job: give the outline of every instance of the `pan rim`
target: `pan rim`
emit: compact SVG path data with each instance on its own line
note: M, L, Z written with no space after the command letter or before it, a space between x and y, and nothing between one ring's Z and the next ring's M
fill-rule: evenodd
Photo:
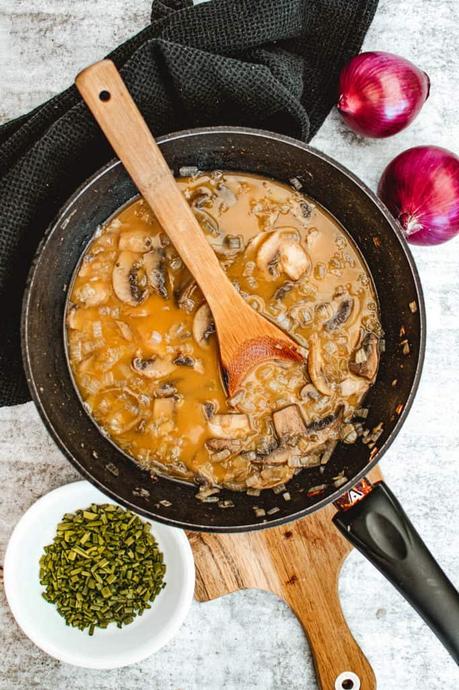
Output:
M416 264L398 223L375 193L353 173L340 163L312 146L288 136L265 130L233 126L217 126L196 128L176 131L157 138L159 144L196 136L220 133L230 135L245 134L284 143L308 152L340 172L362 191L377 208L393 231L408 264L413 278L419 315L419 347L412 385L403 409L390 433L379 450L366 466L340 487L312 505L290 514L264 522L230 525L205 525L167 517L133 503L107 487L88 470L70 450L50 419L44 405L34 377L30 354L29 321L29 309L37 267L41 256L60 219L97 180L115 167L123 164L116 158L111 160L83 182L66 201L47 228L37 250L30 269L23 298L21 322L21 348L26 377L32 399L45 426L60 450L77 470L96 487L122 505L144 516L162 523L192 531L220 533L235 533L269 528L295 521L332 503L358 483L381 459L390 447L401 429L411 408L418 389L424 363L426 342L426 320L425 305L422 287Z

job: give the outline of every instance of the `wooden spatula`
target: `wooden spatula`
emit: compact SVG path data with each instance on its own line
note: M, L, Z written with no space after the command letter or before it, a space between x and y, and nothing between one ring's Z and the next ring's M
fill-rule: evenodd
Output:
M127 171L170 239L205 296L213 315L220 348L221 363L229 394L233 395L239 387L246 374L258 364L269 359L287 359L300 361L302 357L298 350L298 344L278 328L251 308L235 289L220 265L186 200L178 188L172 173L141 114L129 93L115 65L109 60L103 60L83 70L76 78L77 88Z

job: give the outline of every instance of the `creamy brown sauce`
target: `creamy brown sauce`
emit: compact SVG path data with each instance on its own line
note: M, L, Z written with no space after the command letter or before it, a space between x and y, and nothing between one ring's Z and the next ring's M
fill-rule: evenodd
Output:
M107 226L97 232L84 255L70 292L67 316L67 334L71 368L84 404L106 435L144 467L192 481L238 489L262 489L286 482L301 469L327 462L338 439L353 442L356 435L349 421L374 379L379 361L380 326L376 299L370 277L360 255L340 225L324 209L286 185L253 175L215 172L178 180L221 264L241 294L254 307L292 335L304 348L305 363L268 362L250 374L239 392L228 401L220 378L217 343L208 308L197 286L145 203L139 199L120 212Z

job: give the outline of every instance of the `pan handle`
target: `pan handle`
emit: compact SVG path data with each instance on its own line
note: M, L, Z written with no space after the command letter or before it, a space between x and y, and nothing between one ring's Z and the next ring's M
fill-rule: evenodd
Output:
M384 482L377 482L369 492L357 492L360 500L340 511L333 517L333 521L345 538L349 540L399 591L402 595L417 611L443 644L459 665L459 593L434 559L396 498Z

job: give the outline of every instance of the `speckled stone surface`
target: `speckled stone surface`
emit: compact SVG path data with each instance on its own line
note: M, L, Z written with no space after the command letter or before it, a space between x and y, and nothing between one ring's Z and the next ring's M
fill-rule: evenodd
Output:
M27 689L126 690L315 690L317 686L309 651L301 628L285 604L270 594L248 590L211 603L193 605L190 615L177 637L165 648L141 664L110 672L78 670L47 657L21 633L0 593L0 690ZM445 246L414 250L426 296L428 324L427 354L422 382L409 419L381 465L387 479L438 560L452 579L459 583L459 513L457 508L459 425L459 238ZM0 4L0 122L25 112L65 87L77 71L144 26L149 16L148 0L2 0ZM344 127L336 113L332 114L312 144L340 160L374 188L385 164L401 150L420 143L433 143L459 151L459 119L457 115L457 85L459 81L459 3L455 0L382 0L364 48L399 52L429 72L432 83L431 96L417 120L408 130L386 141L362 140ZM354 551L344 565L339 585L344 612L356 637L373 665L380 690L454 690L459 687L457 667L419 618L373 568ZM39 496L79 477L54 446L31 404L0 410L0 560L15 522Z

